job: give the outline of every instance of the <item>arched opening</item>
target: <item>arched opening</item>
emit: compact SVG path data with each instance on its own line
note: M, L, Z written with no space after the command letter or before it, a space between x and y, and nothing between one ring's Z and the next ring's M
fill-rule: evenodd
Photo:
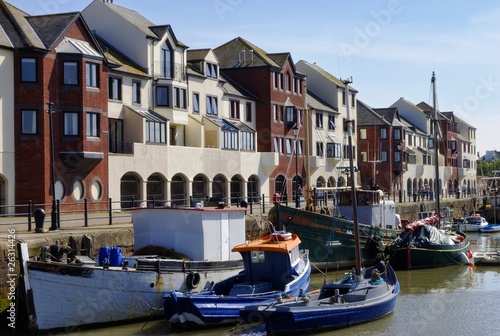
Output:
M170 184L171 204L177 206L186 205L187 195L187 180L182 174L177 174L172 177L172 180Z
M243 199L244 201L244 195L242 194L243 186L243 180L241 176L236 175L231 178L230 189L231 196L230 194L231 202L231 204L239 204Z
M152 206L157 206L165 202L164 186L165 180L158 174L153 174L148 177L146 189L147 189L147 199L148 203Z
M259 203L260 189L259 181L257 177L253 175L248 178L247 187L247 197L248 201L250 204Z
M140 181L139 177L135 174L131 173L127 173L121 178L120 185L120 191L121 209L127 209L139 205L136 201L140 201L141 197L140 192Z

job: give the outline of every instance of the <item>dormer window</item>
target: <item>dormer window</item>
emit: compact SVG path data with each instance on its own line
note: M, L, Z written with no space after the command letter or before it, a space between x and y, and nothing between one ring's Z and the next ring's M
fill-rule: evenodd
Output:
M212 63L207 62L206 65L206 71L205 75L210 78L214 78L214 79L218 78L217 71L217 65Z
M163 78L172 79L173 77L173 55L172 48L166 43L165 43L162 48L161 53L161 75Z

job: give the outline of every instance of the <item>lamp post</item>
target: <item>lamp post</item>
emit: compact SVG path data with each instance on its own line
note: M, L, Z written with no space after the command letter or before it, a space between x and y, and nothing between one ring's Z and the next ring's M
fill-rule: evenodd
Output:
M400 173L399 178L400 182L399 187L399 202L402 203L402 195L403 171L403 144L401 143L400 142L397 146L397 147L400 152Z
M48 111L49 115L50 131L50 141L51 153L50 157L51 177L52 203L51 220L51 225L50 230L54 231L58 229L57 221L58 213L56 204L55 187L55 182L56 184L55 178L54 155L54 146L53 115L53 103L49 101L48 106L49 110Z

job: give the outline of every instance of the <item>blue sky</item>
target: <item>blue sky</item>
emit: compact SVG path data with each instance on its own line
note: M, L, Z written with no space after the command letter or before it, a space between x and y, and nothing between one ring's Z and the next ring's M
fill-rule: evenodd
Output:
M353 77L352 86L359 91L358 98L372 107L388 107L402 96L416 104L423 101L431 104L431 74L436 71L438 106L440 111L452 111L468 123L477 128L477 150L483 156L486 150L500 150L500 140L496 133L500 131L500 66L500 2L451 0L433 1L426 0L346 1L323 1L275 0L114 0L114 4L136 10L157 25L170 24L177 38L191 48L214 48L236 37L241 36L269 53L290 52L295 63L301 59L315 63L339 78ZM83 10L92 0L11 0L7 2L32 15L78 11Z

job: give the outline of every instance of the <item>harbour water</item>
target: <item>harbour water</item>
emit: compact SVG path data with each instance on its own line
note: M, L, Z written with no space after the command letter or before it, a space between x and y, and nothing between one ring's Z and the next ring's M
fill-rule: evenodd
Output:
M408 336L423 335L470 335L483 336L498 335L500 330L498 319L500 315L500 266L484 267L471 267L464 265L458 265L439 268L396 272L402 288L394 313L376 321L335 331L318 332L313 335L365 335L369 336L380 335ZM242 326L211 329L176 331L169 330L164 320L156 320L147 323L143 322L75 332L69 335L109 336L120 335L181 335L185 336L204 335L243 335L250 336L265 335L263 328L246 329ZM500 234L487 234L471 233L472 251L489 251L500 249ZM319 288L324 280L324 275L317 273L312 275L311 288ZM342 275L343 271L328 273L329 279L334 280Z

